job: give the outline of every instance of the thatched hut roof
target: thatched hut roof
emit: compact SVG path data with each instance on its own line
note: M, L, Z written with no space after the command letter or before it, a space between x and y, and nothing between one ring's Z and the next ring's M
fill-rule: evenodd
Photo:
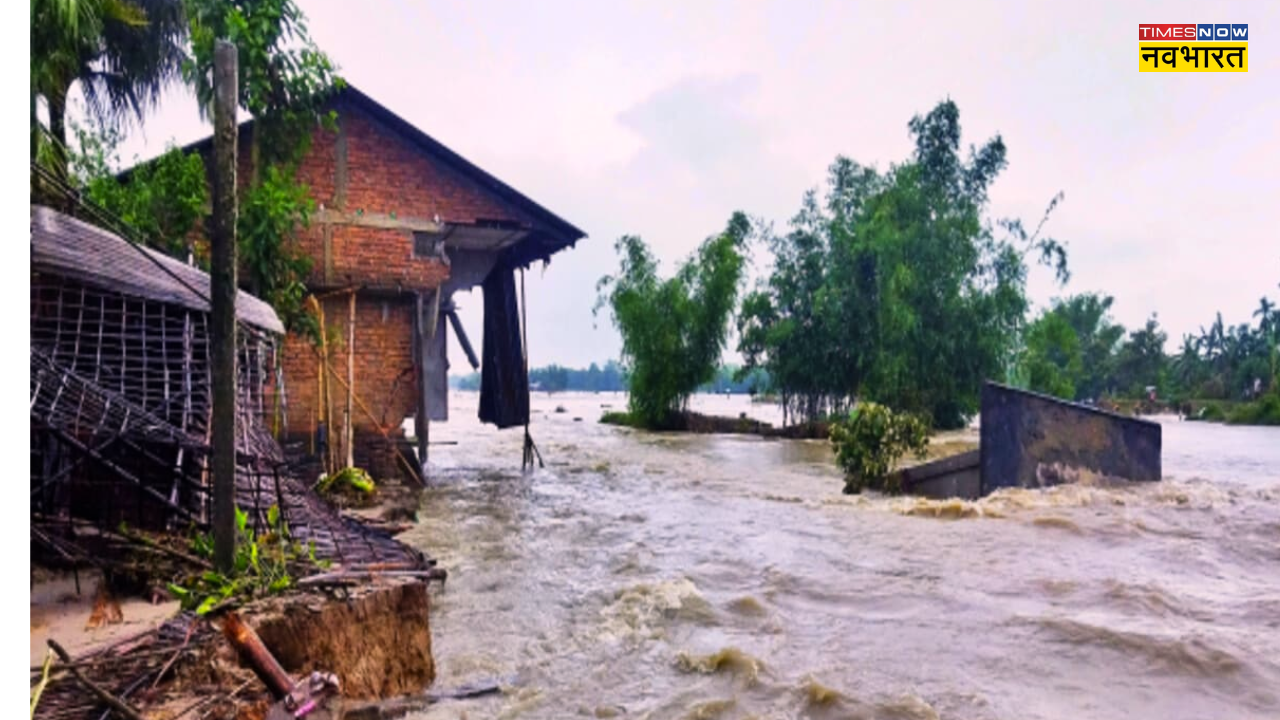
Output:
M31 205L31 271L65 276L88 285L131 295L179 305L209 313L210 279L208 274L155 251L136 247L114 234L47 207ZM240 290L236 299L237 315L240 321L269 332L283 334L285 329L270 304Z

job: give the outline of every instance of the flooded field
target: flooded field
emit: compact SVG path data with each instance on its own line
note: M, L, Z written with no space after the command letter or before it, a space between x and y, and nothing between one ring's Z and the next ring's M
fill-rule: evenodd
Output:
M401 537L439 558L451 576L431 611L440 688L497 676L506 683L503 695L436 706L418 718L1046 718L1280 718L1280 429L1236 428L1165 421L1163 483L1115 488L1075 485L1039 492L1011 490L974 502L843 496L827 443L728 436L653 435L597 424L602 409L624 407L624 395L535 395L533 433L548 467L526 477L520 474L521 432L483 427L475 420L476 394L454 392L451 423L433 426L433 439L460 443L432 448L436 486L426 495L418 527ZM694 409L777 421L775 409L738 398L703 397Z

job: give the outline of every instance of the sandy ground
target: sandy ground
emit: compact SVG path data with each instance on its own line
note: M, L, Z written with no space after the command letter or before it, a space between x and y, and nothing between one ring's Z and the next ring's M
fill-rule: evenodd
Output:
M47 650L47 639L53 637L73 657L160 625L178 611L179 605L175 600L154 604L139 598L122 598L119 603L123 620L114 624L104 624L94 630L86 627L92 612L95 594L101 577L96 571L80 571L80 592L77 596L74 578L70 573L41 580L32 587L30 609L31 643L31 666L43 664Z

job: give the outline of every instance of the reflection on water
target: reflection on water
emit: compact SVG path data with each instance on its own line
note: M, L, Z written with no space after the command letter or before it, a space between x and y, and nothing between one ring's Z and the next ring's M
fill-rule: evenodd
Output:
M1193 718L1280 717L1280 430L1166 422L1164 437L1165 482L1138 486L1071 485L1036 492L1010 488L973 502L844 495L826 443L731 436L655 435L596 424L604 406L624 407L624 395L535 395L533 433L548 467L522 477L520 431L499 432L474 422L476 395L456 392L449 424L433 427L433 439L460 443L432 448L435 486L426 493L419 526L402 537L435 555L451 571L448 588L433 596L433 643L442 687L490 677L511 680L501 696L437 705L418 717L837 718ZM776 409L738 398L699 397L695 410L779 421Z

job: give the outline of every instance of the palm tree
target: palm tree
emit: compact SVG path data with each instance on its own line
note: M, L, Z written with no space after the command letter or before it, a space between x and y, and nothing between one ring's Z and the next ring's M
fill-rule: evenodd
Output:
M1276 305L1265 296L1260 299L1260 303L1258 309L1254 311L1253 316L1259 318L1259 329L1263 336L1269 337L1270 331L1275 320L1276 315L1275 311Z
M1182 387L1189 392L1193 390L1193 385L1199 378L1202 361L1200 354L1200 340L1189 334L1184 334L1180 351L1178 355L1173 362L1176 377Z
M32 130L31 145L32 160L42 159L55 171L65 176L67 137L66 113L69 93L78 83L91 117L102 126L120 128L131 115L141 119L143 112L157 103L161 92L170 82L180 79L188 29L182 0L31 0L31 43L30 70ZM48 127L42 129L36 115L39 101L43 101L48 111ZM46 139L49 153L40 152Z

